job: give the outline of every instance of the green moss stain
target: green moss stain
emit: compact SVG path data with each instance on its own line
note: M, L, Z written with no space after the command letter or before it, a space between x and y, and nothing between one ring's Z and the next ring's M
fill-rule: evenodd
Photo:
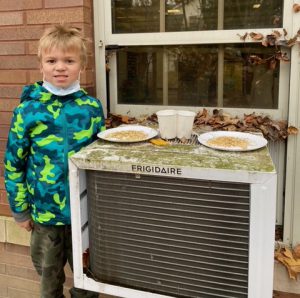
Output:
M80 160L81 164L85 164L89 167L93 168L99 162L107 167L122 163L127 164L143 164L163 166L181 167L219 169L226 170L240 170L256 172L275 172L273 163L266 148L248 152L233 152L219 151L196 145L174 145L158 148L151 144L143 146L139 145L134 146L130 145L112 144L105 143L101 141L97 141L83 150L78 154L73 155L74 160Z

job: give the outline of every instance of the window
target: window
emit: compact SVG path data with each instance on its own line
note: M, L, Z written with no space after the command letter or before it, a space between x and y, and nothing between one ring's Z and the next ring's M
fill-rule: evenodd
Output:
M163 32L186 31L210 30L227 29L258 28L278 28L282 26L282 12L283 0L226 0L226 6L223 1L211 0L168 0L164 1L154 0L131 0L127 1L117 0L112 2L112 33L119 33Z
M282 0L246 0L242 1L232 0L169 0L163 1L153 0L116 0L106 5L107 22L112 26L106 30L107 44L117 45L114 80L115 84L116 105L132 105L205 107L273 109L280 109L280 78L288 76L288 65L282 66L273 56L275 52L274 47L265 47L249 38L244 41L238 37L246 33L255 32L266 34L271 34L272 30L282 30L284 23L284 4ZM250 59L253 55L264 60L262 64L255 63Z
M254 45L245 46L241 45L228 44L219 46L203 45L186 45L182 46L130 47L118 52L117 60L118 88L118 99L120 104L139 104L185 106L214 106L234 108L252 107L273 109L278 107L279 63L275 68L269 63L258 65L252 65L248 57L255 54L263 58L273 55L270 49L264 49L260 46ZM219 79L218 72L222 71L219 62L219 52L224 53L222 68L223 78ZM218 101L218 93L222 86L223 96ZM167 80L167 85L162 84Z

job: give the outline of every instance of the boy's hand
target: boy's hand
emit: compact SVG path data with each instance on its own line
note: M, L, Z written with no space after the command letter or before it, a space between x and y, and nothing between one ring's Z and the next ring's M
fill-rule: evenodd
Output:
M26 229L28 232L32 230L33 228L33 223L31 219L29 219L23 222L17 222L18 225L22 228Z

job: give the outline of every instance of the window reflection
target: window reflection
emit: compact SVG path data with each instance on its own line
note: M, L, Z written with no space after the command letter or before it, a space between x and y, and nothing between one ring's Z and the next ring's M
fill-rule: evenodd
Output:
M199 0L167 0L163 1L155 0L112 0L112 33L119 33L163 32L190 31L234 29L257 28L277 28L282 27L282 22L283 0L245 0L241 1L235 0Z
M111 1L112 5L112 33L132 33L155 32L160 32L160 14L159 16L160 2L157 0L114 0L116 1Z
M279 61L274 66L272 58L265 63L254 65L249 61L249 55L256 55L265 60L273 54L269 48L264 49L260 46L250 45L246 46L248 47L233 45L225 47L224 68L224 91L223 95L225 107L230 107L265 108L274 109L278 107L279 66Z
M176 47L169 47L168 50L168 101L169 105L192 106L213 106L217 105L217 73L218 57L217 48L214 46L180 46Z
M274 28L282 26L282 18L283 0L258 0L246 1L226 0L226 4L224 10L224 29L231 29L254 28Z
M126 104L162 104L163 100L162 92L163 88L162 83L162 74L163 70L162 66L163 52L163 47L131 47L124 50L120 51L117 58L118 72L117 70L118 79L118 102Z
M193 1L186 0L182 1L177 1L166 1L166 9L165 16L166 28L166 32L179 31L188 31L211 30L216 30L218 22L218 1L207 1L203 0Z
M279 63L275 64L270 60L263 64L253 65L249 59L251 54L266 59L272 55L271 49L252 44L250 45L204 45L136 47L128 47L119 51L117 55L118 91L118 103L123 104L171 105L180 106L231 107L242 108L278 108ZM217 84L222 84L221 89Z

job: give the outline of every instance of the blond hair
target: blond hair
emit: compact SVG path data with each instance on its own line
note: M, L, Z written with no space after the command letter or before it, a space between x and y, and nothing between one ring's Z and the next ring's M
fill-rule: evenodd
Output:
M44 34L42 36L39 41L38 50L38 57L41 62L43 52L47 52L54 48L56 48L64 51L71 50L79 51L80 55L80 59L82 68L86 67L87 61L87 51L86 44L87 40L82 35L79 29L72 26L68 24L57 24L45 30Z

